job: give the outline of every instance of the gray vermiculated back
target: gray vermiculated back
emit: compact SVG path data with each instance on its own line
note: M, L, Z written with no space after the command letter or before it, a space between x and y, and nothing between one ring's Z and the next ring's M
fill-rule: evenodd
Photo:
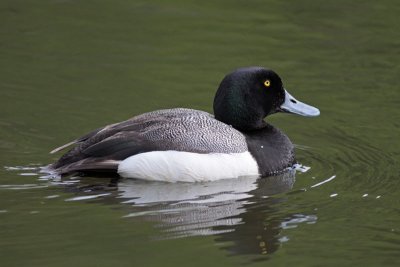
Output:
M166 141L171 142L169 149L179 148L179 150L188 151L192 151L208 153L239 153L247 151L247 145L244 135L232 127L215 119L212 115L206 112L197 110L181 108L160 110L139 115L127 121L122 123L128 125L137 125L137 131L146 139L155 142Z
M53 167L58 168L76 162L90 158L95 161L105 159L121 160L135 154L152 151L160 151L171 150L201 153L239 153L248 151L245 136L234 128L217 120L210 114L206 112L190 109L179 108L173 109L159 110L139 115L123 122L109 125L104 127L77 139L77 146L72 149L59 159Z

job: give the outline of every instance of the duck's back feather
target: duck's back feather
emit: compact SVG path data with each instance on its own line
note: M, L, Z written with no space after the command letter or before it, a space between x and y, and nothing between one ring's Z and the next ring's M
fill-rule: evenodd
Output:
M217 120L209 113L196 110L179 108L155 111L143 114L123 122L106 126L98 129L68 144L77 144L72 149L51 166L60 173L67 173L82 170L116 170L119 161L136 154L153 151L164 151L169 150L200 153L240 153L248 151L245 136L235 129Z

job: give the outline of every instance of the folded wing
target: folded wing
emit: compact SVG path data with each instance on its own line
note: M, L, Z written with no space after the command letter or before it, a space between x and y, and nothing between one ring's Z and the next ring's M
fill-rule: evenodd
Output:
M239 153L247 151L245 137L238 131L228 125L214 119L212 115L206 112L188 109L170 109L151 112L140 115L126 121L100 128L52 151L53 154L71 145L76 145L50 167L62 174L77 171L116 171L120 161L135 154L153 151L163 151L170 150L200 153Z

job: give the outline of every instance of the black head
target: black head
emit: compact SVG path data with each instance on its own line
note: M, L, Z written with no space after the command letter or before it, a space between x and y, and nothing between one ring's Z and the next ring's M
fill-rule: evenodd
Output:
M319 115L319 111L316 109L298 101L286 92L280 77L274 71L259 67L249 67L239 69L225 76L218 89L214 101L214 110L215 118L240 130L251 130L263 128L266 124L263 119L267 116L274 113L282 111L308 116L314 116Z

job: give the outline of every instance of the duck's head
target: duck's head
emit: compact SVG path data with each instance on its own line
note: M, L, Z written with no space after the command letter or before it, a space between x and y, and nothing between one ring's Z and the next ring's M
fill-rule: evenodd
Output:
M291 113L311 117L318 116L320 113L318 109L297 100L286 91L280 78L274 71L259 67L248 67L239 69L225 76L218 89L214 101L214 112L215 118L240 130L253 130L262 128L266 126L264 119L267 116L279 112Z

